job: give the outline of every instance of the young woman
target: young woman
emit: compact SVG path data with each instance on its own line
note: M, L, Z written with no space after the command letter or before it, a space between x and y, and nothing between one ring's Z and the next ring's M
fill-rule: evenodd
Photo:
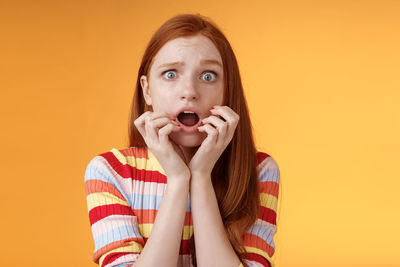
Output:
M129 130L130 148L118 149L114 148L93 158L88 165L85 174L85 185L89 215L95 246L92 260L102 266L154 266L158 267L195 266L206 267L275 266L271 258L275 250L273 238L276 232L276 216L279 185L279 169L274 159L266 153L257 151L253 140L252 129L236 59L230 44L221 31L208 19L199 15L184 14L174 17L163 24L152 37L145 51L138 73L136 89L133 100Z

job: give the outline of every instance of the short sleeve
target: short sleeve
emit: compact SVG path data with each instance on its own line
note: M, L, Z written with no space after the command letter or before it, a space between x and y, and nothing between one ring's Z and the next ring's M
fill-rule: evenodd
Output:
M262 161L258 164L259 180L259 190L260 204L259 215L255 223L244 235L243 244L247 254L245 258L245 263L251 267L274 267L274 263L271 259L275 251L274 237L277 230L276 223L277 206L278 200L280 177L279 167L273 158L263 153L264 156Z
M105 158L100 155L93 158L89 163L85 172L85 188L87 204L91 229L95 247L92 260L101 267L105 266L109 267L116 266L120 267L125 266L130 266L134 263L144 247L144 240L140 233L137 220L128 201L128 195L123 189L125 180L116 172Z

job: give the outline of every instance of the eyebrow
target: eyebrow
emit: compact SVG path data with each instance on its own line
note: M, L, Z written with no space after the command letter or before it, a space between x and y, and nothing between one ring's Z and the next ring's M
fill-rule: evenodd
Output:
M212 64L217 65L221 67L222 67L222 65L219 61L211 59L207 59L205 60L201 60L200 63L203 64ZM161 65L158 67L159 69L163 67L170 67L179 65L183 66L184 64L184 62L177 61L177 62L166 63Z

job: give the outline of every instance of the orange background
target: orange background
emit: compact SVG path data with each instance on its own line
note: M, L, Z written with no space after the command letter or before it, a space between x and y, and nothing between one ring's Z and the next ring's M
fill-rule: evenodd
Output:
M1 1L0 6L1 40L0 44L1 122L1 239L1 266L96 266L91 261L94 244L91 234L84 189L84 171L90 159L114 147L123 148L128 145L127 130L129 110L140 59L152 34L164 21L179 13L198 13L211 17L222 29L231 43L237 56L254 127L258 148L272 155L280 166L282 190L274 259L278 267L309 266L399 266L400 216L399 180L400 120L400 1L313 1L309 0L277 1L114 1Z

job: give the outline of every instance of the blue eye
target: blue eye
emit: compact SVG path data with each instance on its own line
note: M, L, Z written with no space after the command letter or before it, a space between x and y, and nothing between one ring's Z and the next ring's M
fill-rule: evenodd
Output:
M215 80L217 75L217 74L211 71L210 72L206 72L202 77L205 79L203 80L210 81Z
M176 77L176 72L173 70L167 70L169 71L165 71L163 74L165 78L166 77L168 79L172 79Z

